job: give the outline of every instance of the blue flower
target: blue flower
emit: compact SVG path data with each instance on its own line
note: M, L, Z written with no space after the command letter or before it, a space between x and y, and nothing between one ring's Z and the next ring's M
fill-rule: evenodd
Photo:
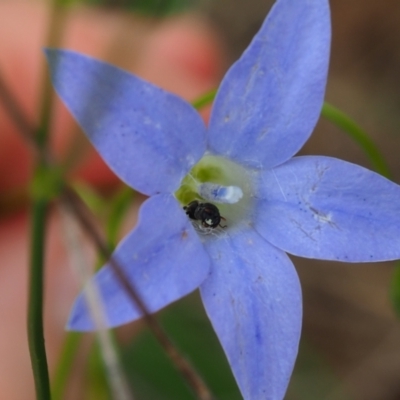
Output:
M298 350L302 316L301 291L296 271L286 253L304 257L351 262L383 261L400 258L400 187L373 172L346 162L323 156L293 157L308 139L319 117L327 78L330 40L330 20L328 0L278 0L250 46L226 74L216 97L208 130L197 112L183 100L117 68L70 51L47 50L54 87L97 150L120 178L133 188L149 196L141 208L137 226L120 244L114 254L151 312L156 311L199 287L206 311L221 342L241 391L245 399L283 399ZM138 318L142 315L122 289L109 266L105 266L93 279L99 286L110 328ZM219 227L210 228L210 218L190 219L183 207L194 200L216 204L222 217ZM89 330L94 327L82 294L76 301L69 324L70 329Z

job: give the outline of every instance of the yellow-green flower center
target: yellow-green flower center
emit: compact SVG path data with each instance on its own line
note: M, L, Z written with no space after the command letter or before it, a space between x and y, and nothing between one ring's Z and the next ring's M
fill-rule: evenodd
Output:
M250 207L252 199L252 181L250 172L242 166L220 156L205 155L192 169L189 173L182 181L180 188L175 192L175 196L182 205L183 208L196 200L200 203L213 203L218 209L222 218L221 223L217 230L228 230L233 229L237 226L239 222L245 222L246 218L249 214ZM199 229L207 234L211 230L203 229L206 225L201 220L193 222L201 228Z

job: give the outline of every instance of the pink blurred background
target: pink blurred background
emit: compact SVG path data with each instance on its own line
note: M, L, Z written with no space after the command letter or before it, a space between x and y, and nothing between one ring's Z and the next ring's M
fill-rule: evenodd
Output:
M217 2L199 1L198 10L162 20L107 10L74 7L67 12L62 47L74 49L118 65L190 100L217 86L227 67L238 57L261 23L272 2L257 0L221 0ZM338 382L325 400L339 400L343 389L355 400L396 400L400 398L400 326L389 301L388 289L393 271L393 263L360 265L349 265L296 259L304 294L304 340L313 346L330 367ZM331 66L326 99L354 118L374 139L389 165L395 181L400 183L400 3L396 0L331 0L333 33ZM33 153L20 138L13 124L0 106L0 308L0 399L25 400L34 398L25 324L29 242L28 183L32 173ZM1 0L0 5L0 70L27 115L37 124L42 79L44 75L42 50L48 25L49 9L40 1ZM57 210L52 210L50 220L46 274L46 342L51 370L55 365L64 333L63 328L78 285L69 269ZM89 182L105 193L117 185L117 180L92 150L60 102L56 100L55 116L52 127L53 149L59 160L67 160L72 164L71 178ZM331 155L372 168L361 149L347 136L329 123L322 120L302 153ZM312 382L315 376L307 378L304 382ZM290 393L287 399L296 399Z

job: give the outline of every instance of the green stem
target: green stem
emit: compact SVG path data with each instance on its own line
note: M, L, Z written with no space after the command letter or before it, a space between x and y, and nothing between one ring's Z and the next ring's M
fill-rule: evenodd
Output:
M36 400L46 400L51 399L49 378L44 341L43 324L43 282L44 250L46 227L46 219L48 208L48 200L43 198L34 199L32 214L32 226L31 230L32 236L30 268L30 276L28 306L28 338L31 361L35 384L36 396Z
M371 138L349 117L344 113L329 103L325 102L322 108L321 115L344 131L363 149L377 172L386 177L390 177L390 172L384 158L379 151Z
M368 157L376 171L387 178L390 176L390 172L386 162L373 141L364 130L357 125L353 120L340 110L325 101L321 111L321 116L322 116L334 124L351 137L364 151ZM214 89L201 96L192 102L193 108L200 109L209 104L212 103L215 98L217 91Z
M107 222L106 231L106 235L109 247L112 252L117 244L119 231L128 211L131 204L134 196L134 192L131 188L124 186L120 190L114 197L111 201L110 215Z
M53 112L54 103L53 100L53 90L49 76L49 69L44 57L42 57L43 61L42 80L42 91L40 94L40 99L41 99L39 112L40 116L40 122L36 137L36 141L39 146L46 149L48 143L48 139ZM51 5L50 14L50 24L48 28L46 43L47 47L55 47L60 43L63 32L65 19L65 11L57 4L62 2L60 1L54 0Z
M208 92L196 99L192 102L192 106L198 110L206 106L207 105L211 104L214 100L218 90L214 89Z
M28 338L32 369L34 377L37 400L51 400L50 384L44 340L43 321L44 257L46 226L46 220L49 203L49 196L43 195L33 195L31 256L28 307ZM42 149L42 155L46 151L49 135L49 130L52 112L52 92L46 68L45 67L43 84L41 96L40 123L39 128L36 133L36 141L38 146ZM50 40L48 42L53 43L58 40L62 25L59 20L57 9L53 5L52 14L50 19L49 36ZM37 165L35 177L40 179L40 173L47 170L47 160L41 155Z

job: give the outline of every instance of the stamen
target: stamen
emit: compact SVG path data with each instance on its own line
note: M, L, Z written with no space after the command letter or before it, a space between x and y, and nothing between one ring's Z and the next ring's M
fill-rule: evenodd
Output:
M212 201L219 203L232 204L237 203L243 196L243 192L241 188L236 186L223 186L218 184L210 183L203 183L198 185L198 192L201 197L207 200Z

